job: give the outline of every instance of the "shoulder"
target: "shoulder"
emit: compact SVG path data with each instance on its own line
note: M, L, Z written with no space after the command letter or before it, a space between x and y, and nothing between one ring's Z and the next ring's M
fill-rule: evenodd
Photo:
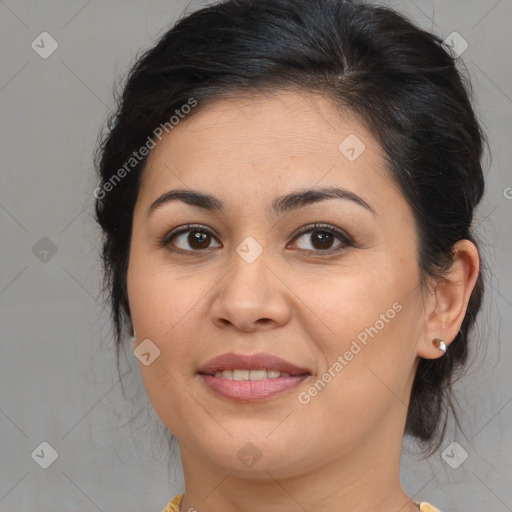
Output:
M177 495L168 503L166 507L162 512L178 512L183 497L183 493Z

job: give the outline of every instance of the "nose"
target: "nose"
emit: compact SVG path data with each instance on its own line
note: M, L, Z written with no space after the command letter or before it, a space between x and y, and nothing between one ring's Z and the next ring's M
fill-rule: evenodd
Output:
M264 252L254 261L250 264L236 254L233 259L233 267L218 284L217 293L211 307L211 319L215 325L224 329L228 327L245 332L250 332L260 330L269 330L286 324L290 318L290 306L288 298L291 291L287 286L285 276L279 276L279 272L268 266Z

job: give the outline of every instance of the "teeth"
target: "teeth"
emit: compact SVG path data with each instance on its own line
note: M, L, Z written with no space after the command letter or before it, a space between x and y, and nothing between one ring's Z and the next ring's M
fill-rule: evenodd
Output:
M216 372L214 376L238 381L243 380L263 380L269 378L286 377L290 377L290 373L282 372L276 370L256 369L257 370L236 369L234 370L228 370L220 371Z
M250 380L250 371L248 370L239 370L235 369L234 371L233 369L233 380L239 381L242 380Z
M267 371L264 369L260 370L252 370L249 372L249 376L250 380L262 380L267 378Z

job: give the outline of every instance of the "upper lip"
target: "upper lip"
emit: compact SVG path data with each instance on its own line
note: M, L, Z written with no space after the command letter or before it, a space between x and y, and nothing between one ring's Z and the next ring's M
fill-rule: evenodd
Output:
M225 370L245 369L250 370L262 369L275 370L295 375L309 374L311 372L308 369L299 367L279 357L265 353L257 353L248 355L233 353L225 353L207 361L204 365L199 368L198 373L209 375L213 375L217 372Z

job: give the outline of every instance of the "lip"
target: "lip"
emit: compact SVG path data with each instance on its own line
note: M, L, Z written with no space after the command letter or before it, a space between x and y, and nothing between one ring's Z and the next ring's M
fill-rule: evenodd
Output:
M265 353L257 353L248 355L233 353L225 353L210 360L199 369L198 373L205 375L214 375L217 371L240 369L254 370L264 368L288 373L292 376L297 376L311 373L308 369L299 367L279 357Z
M211 391L225 398L241 402L255 402L268 399L278 394L294 389L312 375L309 370L295 365L279 357L264 353L259 353L247 355L232 353L226 353L210 360L197 371L199 375ZM275 370L288 373L289 377L280 377L253 381L249 380L237 381L220 377L215 377L214 374L219 371L239 369L254 370L264 368L271 370Z
M255 402L268 399L278 394L294 389L311 376L308 374L252 381L248 380L237 381L209 375L201 374L200 376L209 389L215 393L225 398L241 402Z

